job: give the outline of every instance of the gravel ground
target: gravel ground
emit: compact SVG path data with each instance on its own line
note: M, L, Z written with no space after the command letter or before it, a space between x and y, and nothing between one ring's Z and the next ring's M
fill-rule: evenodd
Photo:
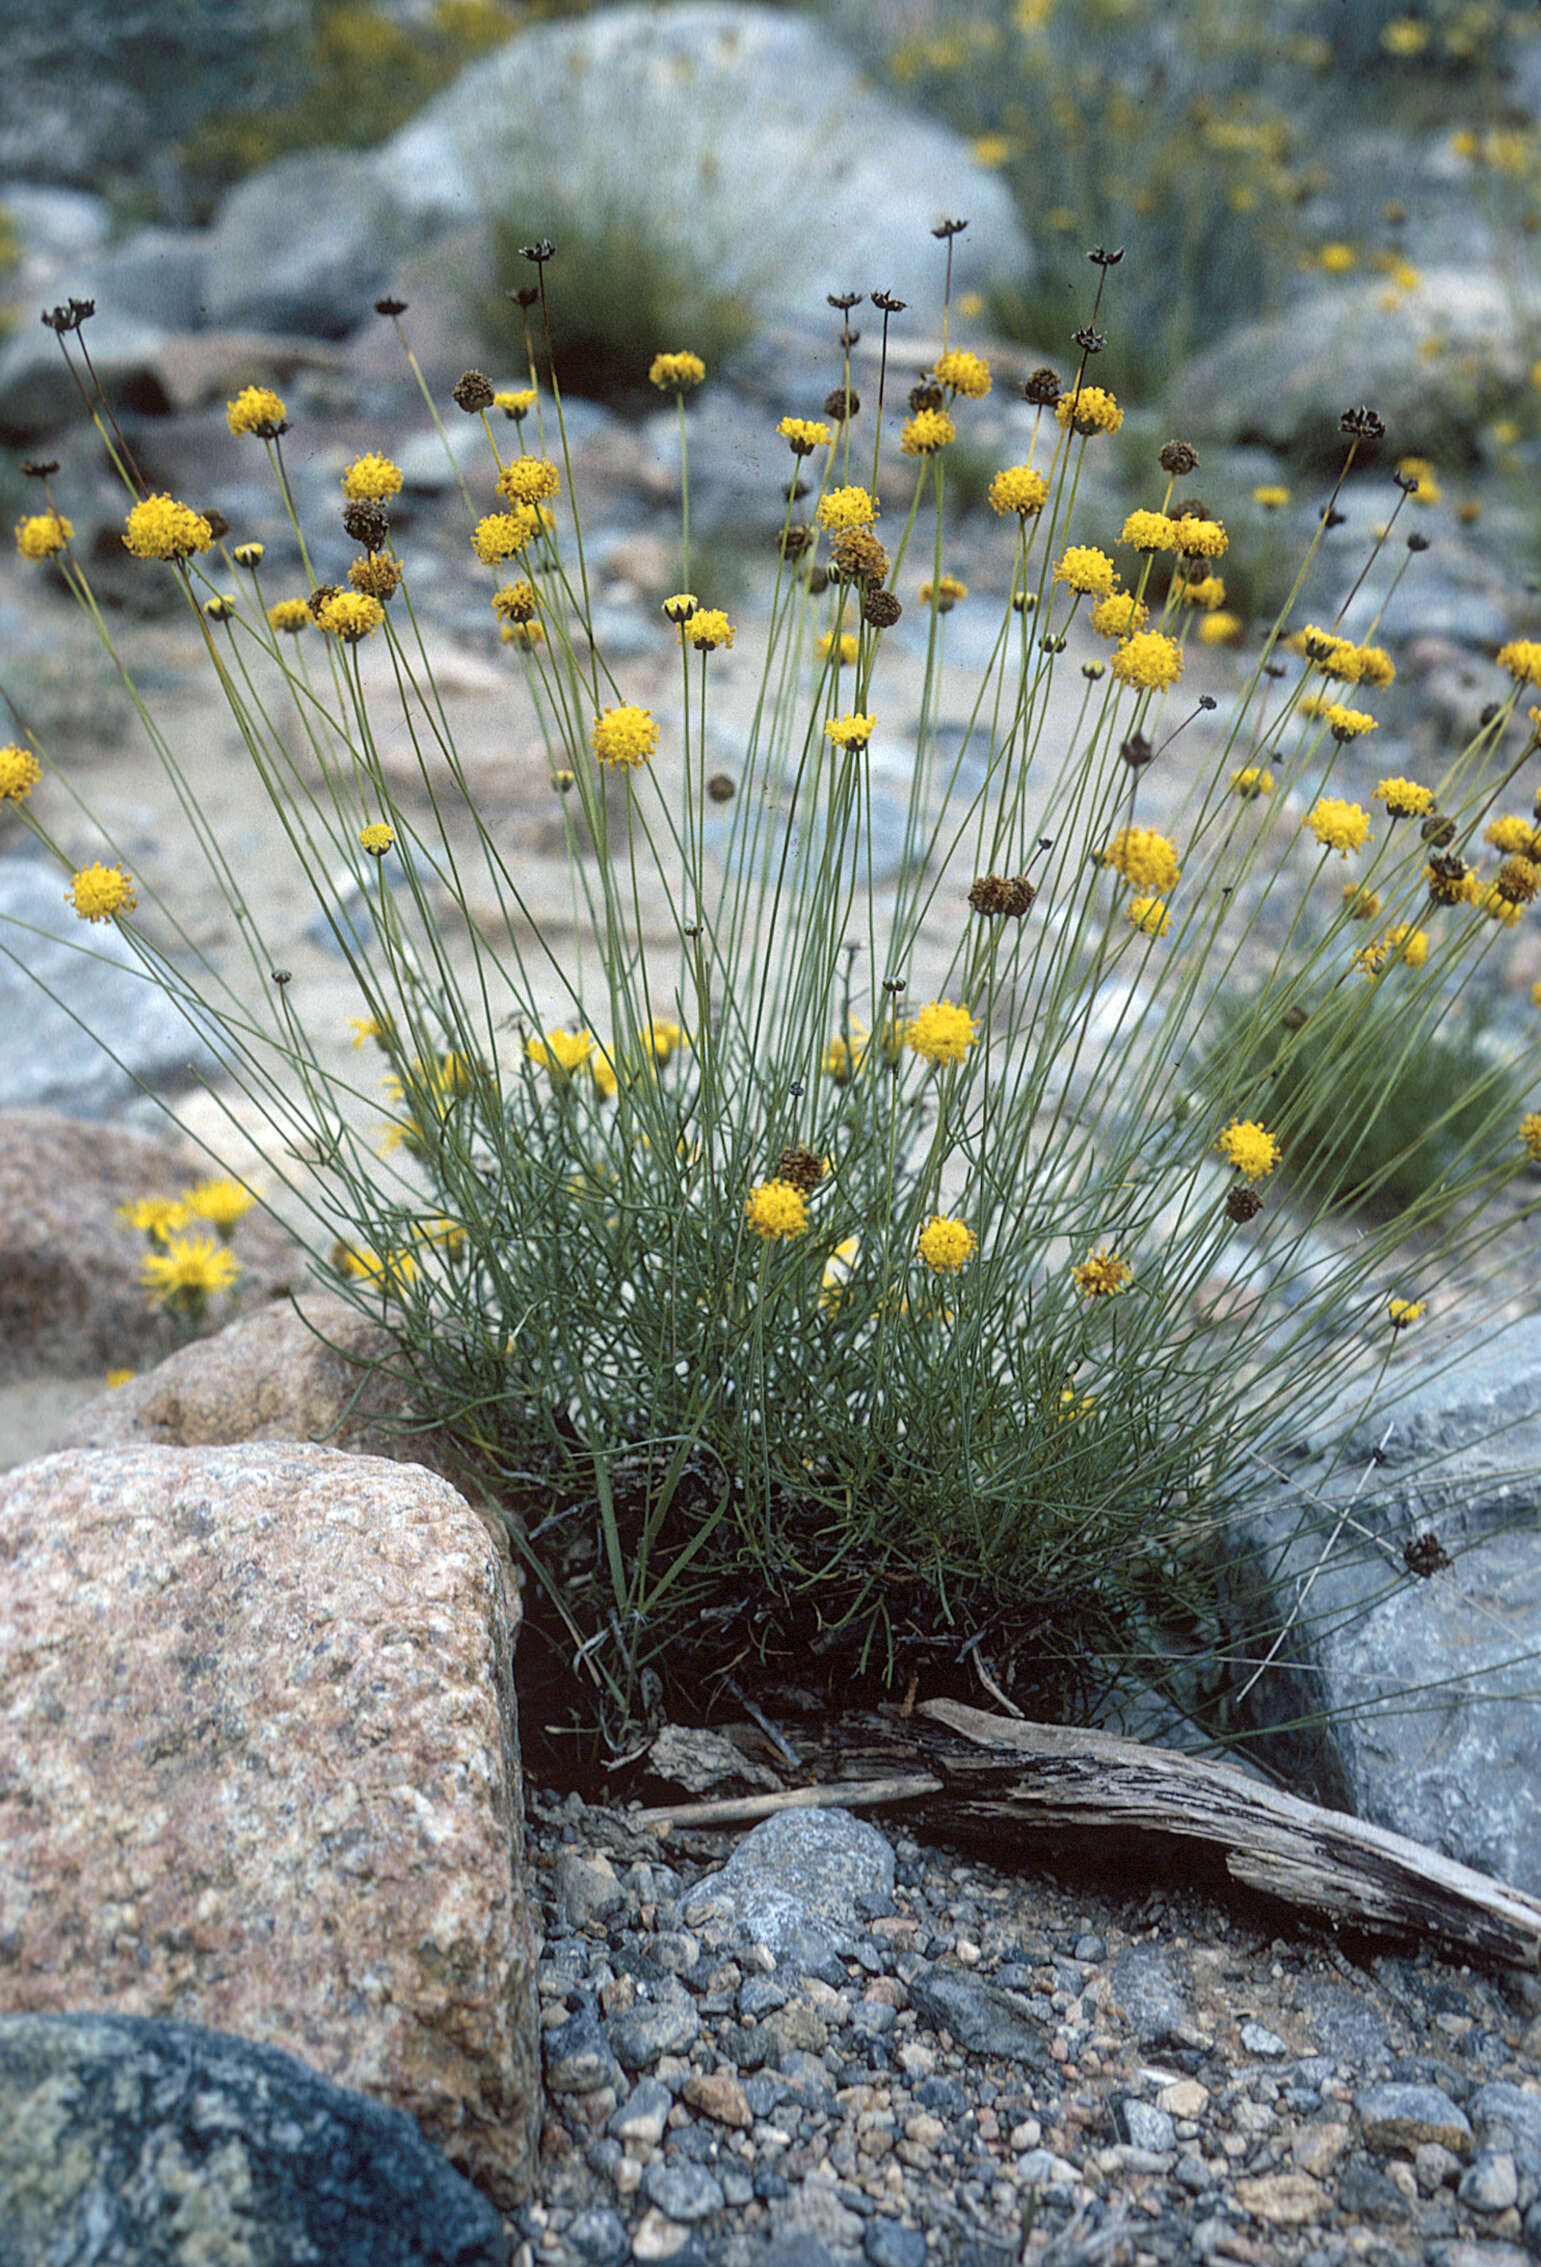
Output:
M574 1795L531 1796L530 1881L545 1936L539 1974L548 2094L538 2198L516 2216L516 2267L670 2259L685 2267L924 2267L1007 2267L1007 2262L1291 2261L1303 2267L1414 2259L1439 2267L1516 2267L1541 2251L1541 1986L1533 1976L1471 1970L1417 1947L1340 1942L1268 1906L1132 1870L1111 1840L1097 1862L1006 1870L841 1811L786 1813L742 1838L696 1831L660 1836Z

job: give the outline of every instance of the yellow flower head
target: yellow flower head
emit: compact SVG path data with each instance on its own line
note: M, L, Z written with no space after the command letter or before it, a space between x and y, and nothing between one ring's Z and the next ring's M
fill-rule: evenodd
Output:
M21 556L33 562L40 561L58 553L73 537L73 524L56 510L42 514L25 517L17 523L15 530L16 547Z
M919 587L918 596L920 604L929 606L934 601L939 612L947 612L968 595L967 586L959 578L945 573L936 584L925 582Z
M163 1249L147 1252L141 1263L141 1277L145 1290L154 1303L180 1307L196 1314L209 1296L229 1289L243 1268L233 1253L211 1235L172 1236L167 1240Z
M385 617L383 605L379 599L366 593L351 590L333 593L323 601L317 615L318 625L323 632L335 636L345 644L356 644L379 628Z
M122 913L133 911L138 901L132 879L118 866L108 867L94 863L76 873L66 897L79 918L94 923L107 921Z
M989 505L999 516L1012 511L1024 518L1040 513L1048 498L1048 482L1042 473L1029 466L1013 466L998 472L992 480L988 493Z
M984 398L991 391L992 381L988 364L978 355L963 349L953 349L941 356L934 366L934 375L938 382L950 388L954 394L974 399Z
M494 392L493 407L502 411L506 418L516 422L521 421L535 405L538 397L535 388L522 388Z
M206 1221L224 1236L228 1235L244 1216L253 1209L257 1199L235 1179L220 1177L204 1181L188 1191L183 1201L189 1216Z
M697 608L679 632L681 644L688 643L702 653L721 647L731 647L734 641L735 631L725 612L719 609Z
M24 801L41 777L41 768L36 758L27 750L13 744L0 746L0 803Z
M1318 263L1325 272L1332 274L1344 274L1352 271L1357 265L1357 254L1351 246L1336 241L1323 244L1317 256Z
M1179 537L1178 547L1188 556L1212 559L1223 556L1228 548L1229 538L1222 524L1215 520L1189 515L1176 521Z
M1427 1301L1420 1299L1414 1301L1394 1296L1387 1303L1388 1319L1393 1332L1408 1328L1423 1318L1427 1310Z
M1103 388L1083 385L1075 392L1061 395L1055 406L1055 418L1063 430L1073 429L1084 438L1098 432L1113 433L1119 430L1123 422L1123 412L1113 395Z
M521 579L496 591L490 602L493 611L503 622L528 623L534 618L537 608L536 593L530 581Z
M272 628L285 634L296 635L310 627L314 618L305 599L280 600L267 610L267 618Z
M1428 506L1440 501L1442 492L1429 459L1418 456L1404 456L1398 463L1397 471L1402 482L1412 484L1406 491L1410 504Z
M951 417L941 410L921 410L912 415L902 427L899 446L902 454L909 456L926 456L940 451L956 439L956 427Z
M936 1214L921 1231L918 1240L919 1255L930 1270L939 1273L957 1273L964 1267L976 1249L976 1238L962 1220Z
M755 1233L767 1242L793 1239L804 1232L808 1225L808 1202L803 1192L787 1181L773 1179L753 1187L746 1202L746 1221Z
M1087 615L1090 626L1097 635L1116 640L1126 638L1143 628L1149 617L1148 608L1131 593L1114 591L1099 599Z
M831 531L870 526L879 513L879 505L865 488L853 485L829 490L819 502L815 516L820 526Z
M1372 790L1372 798L1384 804L1389 816L1394 818L1425 817L1434 810L1435 800L1432 791L1418 783L1394 776L1381 779Z
M511 506L538 505L556 497L560 490L560 475L556 466L547 460L531 456L523 456L510 460L497 479L498 494Z
M635 768L646 762L656 749L658 741L658 726L650 712L638 706L627 704L606 709L594 722L591 731L591 747L596 760L606 766L624 769Z
M286 425L286 408L282 400L272 389L250 385L241 390L235 398L227 403L226 417L229 430L236 437L248 435L267 439L277 438Z
M1214 575L1185 580L1180 586L1180 595L1183 603L1202 610L1213 611L1223 606L1226 595L1226 587L1222 578Z
M859 643L857 636L850 632L841 632L837 640L834 632L821 633L816 644L816 650L820 659L829 659L833 654L843 667L854 665L858 657Z
M352 501L386 501L401 491L404 481L403 473L391 460L376 452L370 452L354 460L341 475L341 484L345 497Z
M596 1046L594 1035L585 1028L576 1033L554 1028L539 1036L528 1037L525 1042L525 1054L528 1060L547 1072L555 1082L560 1082L589 1062Z
M1359 664L1358 681L1373 686L1388 686L1394 681L1396 673L1395 664L1390 655L1384 648L1366 644L1355 648Z
M1244 626L1241 617L1222 608L1205 614L1199 624L1197 634L1199 642L1206 646L1218 646L1232 644L1240 639Z
M1385 941L1389 954L1415 969L1422 967L1427 960L1431 943L1426 932L1410 924L1396 924L1387 933Z
M1107 1250L1097 1250L1071 1268L1071 1275L1081 1296L1088 1300L1117 1296L1133 1280L1133 1270L1128 1262Z
M382 859L394 845L396 839L393 831L389 825L377 822L366 826L359 834L359 845L371 856Z
M1262 484L1252 489L1252 500L1265 510L1277 510L1289 504L1291 492L1287 486L1276 484Z
M1112 674L1122 682L1144 689L1163 690L1177 682L1183 670L1183 654L1175 639L1161 633L1145 631L1132 636L1117 648L1110 663Z
M163 1244L171 1234L178 1232L190 1224L192 1215L186 1198L175 1199L159 1196L151 1196L127 1201L117 1206L117 1216L128 1225L146 1236L155 1244Z
M778 434L787 441L795 455L804 456L811 454L817 447L829 445L833 438L831 428L823 421L803 419L789 416L780 420L776 428Z
M1251 800L1274 793L1274 776L1266 768L1257 766L1245 766L1231 772L1229 784L1241 799Z
M1131 925L1145 935L1157 938L1165 937L1171 929L1171 919L1165 898L1149 895L1137 895L1130 898L1125 907L1125 917Z
M1279 1141L1258 1122L1234 1120L1222 1130L1216 1145L1228 1162L1246 1179L1254 1181L1269 1176L1279 1163L1282 1152Z
M933 1064L961 1064L979 1035L975 1021L967 1007L943 1001L928 1003L911 1019L904 1032L904 1043L915 1053Z
M1484 831L1484 839L1506 855L1534 857L1537 847L1537 830L1534 822L1520 815L1501 815L1490 822Z
M1370 713L1337 703L1331 703L1323 713L1334 739L1341 743L1364 735L1378 728L1378 722Z
M1054 580L1078 593L1105 596L1112 592L1118 579L1113 563L1106 553L1093 546L1074 545L1067 547L1054 569Z
M1509 642L1500 648L1496 656L1497 664L1519 683L1541 684L1541 639L1522 639Z
M166 493L147 498L132 508L128 515L123 542L136 557L178 561L211 548L214 540L208 520L189 506L175 501Z
M658 353L649 368L649 381L660 390L681 396L692 391L705 380L707 366L697 354L688 351Z
M1325 797L1317 801L1301 823L1311 831L1325 850L1336 850L1346 856L1363 848L1370 835L1368 816L1358 804L1337 798Z
M1352 640L1309 623L1304 630L1291 636L1287 643L1308 658L1322 675L1348 682L1358 682L1363 674L1363 660L1360 650Z
M1182 529L1187 525L1173 520L1166 513L1148 510L1136 510L1127 515L1119 539L1143 553L1180 549Z
M546 524L538 507L522 505L515 510L487 515L479 521L471 537L473 551L482 564L495 565L522 552Z
M875 716L854 712L828 721L824 727L824 736L836 746L847 751L858 751L866 748L878 721Z
M1541 1113L1530 1113L1522 1118L1519 1129L1519 1136L1533 1163L1541 1163Z
M1100 854L1099 862L1117 872L1121 879L1136 889L1156 896L1168 896L1176 886L1181 872L1175 845L1156 830L1140 827L1121 829Z

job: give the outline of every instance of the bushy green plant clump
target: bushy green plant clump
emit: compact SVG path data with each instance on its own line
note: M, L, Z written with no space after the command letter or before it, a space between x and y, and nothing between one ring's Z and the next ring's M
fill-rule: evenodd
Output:
M1001 287L989 311L998 328L1034 343L1062 338L1079 290L1079 262L1089 241L1125 247L1133 264L1118 334L1108 344L1111 382L1152 393L1191 352L1250 315L1276 304L1301 267L1406 277L1395 213L1369 216L1374 240L1342 245L1317 217L1333 187L1332 152L1346 126L1391 111L1411 127L1447 125L1451 70L1476 123L1501 79L1513 12L1491 0L1442 0L1418 9L1287 0L1264 11L1232 0L1202 0L1176 11L1155 0L1024 0L989 8L952 0L894 41L891 18L833 6L840 32L885 71L899 95L937 110L972 139L975 155L1011 182L1040 258L1031 288Z
M1342 1225L1414 1052L1441 1044L1541 886L1534 822L1496 809L1534 762L1541 639L1499 653L1487 723L1420 780L1382 779L1367 809L1335 787L1341 751L1374 731L1397 674L1366 597L1353 621L1310 618L1322 514L1284 610L1223 711L1182 686L1229 542L1217 503L1188 508L1191 446L1151 453L1147 500L1120 525L1079 525L1081 475L1124 416L1086 363L1029 380L1019 457L991 480L1000 588L963 735L940 735L950 622L948 453L994 380L981 356L947 343L905 405L851 422L789 402L771 584L757 620L734 619L694 577L689 532L689 405L711 373L688 342L655 354L648 381L676 407L682 462L676 692L644 702L599 641L545 310L561 297L561 256L538 242L524 271L536 294L528 383L504 394L469 372L454 397L486 430L485 467L469 479L467 573L482 578L510 660L510 704L542 758L567 829L569 915L554 923L471 788L427 659L389 512L401 472L373 451L343 473L342 523L359 548L346 585L274 593L262 552L170 496L143 494L103 403L99 423L133 495L124 542L189 608L289 846L358 982L360 1039L387 1079L383 1141L372 1086L327 1073L301 990L268 955L224 850L182 782L189 830L235 912L247 975L173 958L114 844L69 885L83 923L111 921L222 1051L289 1199L307 1210L317 1271L385 1322L423 1417L453 1431L505 1513L606 1733L619 1740L657 1678L695 1710L746 1660L929 1685L978 1671L1032 1706L1088 1708L1118 1668L1167 1675L1166 1627L1203 1625L1224 1540L1284 1447L1352 1382L1392 1405L1405 1342L1508 1297L1541 1114L1517 1116L1509 1079L1533 1080L1541 1041L1474 1086L1438 1175L1395 1210ZM17 546L56 567L107 637L63 502L49 478ZM47 845L58 782L20 745L0 752L0 795ZM238 445L263 452L288 507L283 401L251 386L228 408ZM1377 459L1379 419L1345 413L1339 485ZM886 829L882 759L901 754L906 785L898 851ZM1268 1052L1304 1006L1337 1050ZM900 704L906 638L925 655L916 725ZM1389 512L1369 565L1400 542L1406 497L1382 472ZM381 757L385 725L414 752L414 792ZM1098 254L1090 328L1123 273ZM879 336L898 345L905 311L878 300ZM151 742L178 779L176 752L143 702ZM1414 1127L1375 1185L1422 1146ZM835 332L832 399L850 379ZM54 314L66 356L81 314Z

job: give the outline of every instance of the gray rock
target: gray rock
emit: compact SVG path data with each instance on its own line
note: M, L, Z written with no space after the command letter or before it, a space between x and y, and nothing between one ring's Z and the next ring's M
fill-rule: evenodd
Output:
M1158 2154L1169 2152L1176 2147L1175 2123L1170 2114L1156 2105L1131 2097L1122 2100L1118 2106L1118 2113L1128 2143L1133 2147Z
M215 1054L157 981L147 973L131 942L114 923L84 923L65 900L69 877L52 861L25 855L0 858L0 1030L10 1034L0 1073L0 1109L56 1108L80 1118L106 1118L136 1092L138 1083L172 1089L215 1067ZM111 1034L111 1051L91 1035Z
M1170 2039L1182 2044L1188 2033L1189 2011L1183 1983L1169 1954L1158 1945L1137 1945L1119 1956L1111 1970L1112 1997L1142 2045L1158 2045Z
M882 287L917 305L936 302L940 260L929 231L945 212L967 215L973 225L954 245L954 289L986 288L993 278L1027 279L1033 259L1004 183L975 162L962 136L901 109L877 90L813 19L769 7L689 0L677 6L626 5L531 29L467 71L379 153L380 180L409 202L424 237L484 214L504 215L530 235L591 237L619 220L763 319L820 304L825 292ZM619 108L627 110L627 133L614 131Z
M1475 2129L1486 2138L1489 2127L1498 2126L1507 2128L1522 2156L1528 2156L1541 2170L1541 2098L1513 2084L1499 2081L1484 2085L1472 2096L1469 2113Z
M627 1901L626 1894L609 1860L602 1853L589 1857L569 1852L559 1857L555 1870L554 1884L559 1905L566 1913L569 1925L576 1931L623 1908Z
M1516 2202L1518 2195L1518 2176L1514 2156L1508 2151L1484 2151L1476 2157L1459 2181L1458 2192L1460 2200L1472 2210L1484 2214L1496 2214L1509 2210Z
M647 2169L644 2185L648 2200L677 2223L688 2224L708 2217L724 2208L726 2199L721 2183L703 2166L684 2161L655 2160Z
M1356 2106L1367 2147L1381 2151L1404 2150L1432 2141L1465 2160L1472 2154L1472 2129L1463 2111L1439 2088L1421 2084L1391 2082L1366 2088L1357 2096Z
M1530 1793L1541 1773L1541 1700L1536 1697L1532 1662L1541 1645L1541 1479L1541 1321L1532 1318L1447 1352L1432 1372L1394 1370L1396 1398L1388 1387L1365 1412L1362 1390L1335 1421L1331 1412L1250 1529L1273 1612L1283 1620L1311 1576L1310 1609L1249 1701L1271 1759L1318 1800L1348 1810L1525 1888L1541 1888L1541 1811ZM1399 1571L1403 1547L1431 1532L1455 1564L1426 1578ZM1353 1525L1333 1535L1351 1501ZM1305 1719L1305 1730L1272 1729Z
M18 2263L88 2259L104 2267L289 2267L302 2258L348 2267L504 2267L510 2248L499 2214L430 2147L409 2115L331 2083L291 2053L189 2024L106 2014L0 2016L0 2256Z
M11 337L0 352L0 434L13 443L59 430L85 418L82 396L64 368L57 340L50 330L32 322ZM167 335L160 326L134 313L104 305L89 324L89 346L94 369L115 409L154 415L168 414L173 402L159 363Z
M893 1895L895 1854L883 1835L868 1822L838 1808L788 1810L763 1821L743 1839L722 1871L701 1881L688 1898L684 1917L691 1926L714 1915L779 1954L794 1950L799 1932L817 1928L835 1937L854 1935L860 1925L854 1900L864 1894Z
M693 2002L682 1992L678 1995L642 2002L610 2018L607 2028L609 2040L616 2057L627 2071L647 2068L663 2055L679 2053L689 2046L700 2031L700 2019Z
M655 2147L661 2139L674 2098L669 2088L656 2078L642 2078L628 2097L612 2114L608 2129L613 2136L630 2143L643 2142Z
M1242 2046L1250 2053L1269 2059L1282 2057L1288 2053L1287 2043L1261 2023L1249 2020L1240 2025L1239 2035Z
M1448 464L1453 454L1477 452L1483 425L1522 381L1529 361L1519 311L1512 295L1492 268L1473 265L1432 268L1395 309L1383 308L1384 283L1323 284L1280 313L1246 326L1184 368L1171 389L1167 406L1185 430L1200 431L1216 442L1261 442L1311 463L1340 461L1344 444L1337 425L1342 411L1363 402L1374 408L1388 425L1384 462L1414 451ZM1431 359L1418 353L1420 342L1435 333L1447 342L1444 351Z
M1303 1978L1297 2003L1319 2048L1334 2060L1361 2070L1384 2060L1389 2051L1388 2033L1382 2017L1360 1995L1317 1977Z
M611 2047L592 2005L584 2003L563 2022L542 2033L542 2047L546 2087L554 2094L588 2094L616 2081L619 2075Z
M615 2267L629 2255L630 2243L625 2226L618 2214L609 2208L601 2206L588 2208L578 2213L566 2229L567 2242L590 2267Z
M864 2255L871 2267L925 2267L927 2248L924 2232L899 2221L876 2215L867 2225L863 2245Z
M207 272L208 319L212 323L330 338L344 337L368 317L406 240L402 217L385 173L363 156L337 151L311 151L281 158L239 184L220 209L209 246Z
M1042 2028L1023 1999L971 1971L934 1966L917 1974L907 1985L911 2004L930 2027L947 2030L964 2051L1015 2061L1047 2073L1055 2067Z
M145 227L99 255L86 269L86 282L77 289L96 300L99 310L132 310L140 320L168 331L195 331L205 324L207 305L207 273L210 239L206 232ZM87 334L94 357L94 330Z

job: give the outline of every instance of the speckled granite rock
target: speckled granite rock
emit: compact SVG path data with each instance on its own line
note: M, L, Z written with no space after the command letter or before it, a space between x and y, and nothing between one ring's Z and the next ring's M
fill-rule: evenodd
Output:
M45 1457L0 1480L5 1715L0 1720L1 2010L55 2013L80 2006L198 2022L291 2049L331 2078L406 2109L455 2164L499 2203L525 2191L538 2085L531 1991L532 1940L521 1883L521 1797L510 1658L518 1608L506 1563L464 1499L424 1470L313 1446L81 1453Z
M433 2151L406 2115L328 2082L292 2055L193 2025L100 2014L0 2017L0 2258L10 2263L85 2261L104 2267L292 2267L301 2260L325 2260L328 2267L504 2267L511 2247L499 2216Z

